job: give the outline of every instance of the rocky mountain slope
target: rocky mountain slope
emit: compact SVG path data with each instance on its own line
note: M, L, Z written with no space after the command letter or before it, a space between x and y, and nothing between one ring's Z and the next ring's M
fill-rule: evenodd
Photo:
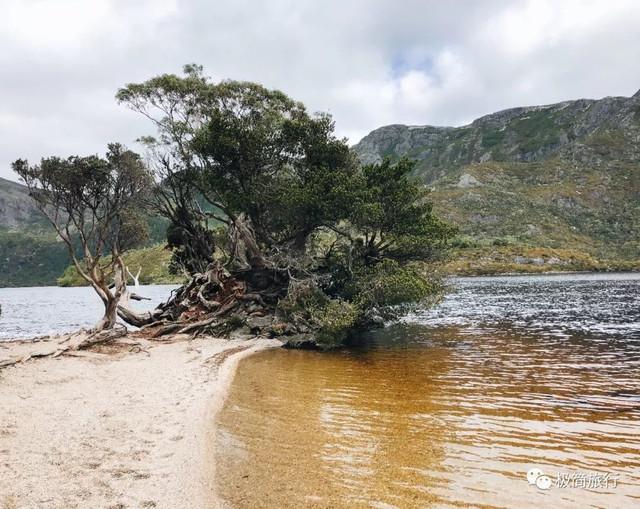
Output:
M582 252L602 259L640 259L640 91L631 97L609 97L599 100L582 99L544 106L515 108L484 116L463 127L442 127L393 125L376 129L353 148L364 163L376 162L388 157L395 159L405 156L418 161L416 172L432 190L432 198L438 213L460 226L460 246L484 249L484 255L506 245L566 249Z
M0 228L10 229L15 228L21 228L29 224L35 224L42 223L42 219L40 214L29 195L26 187L15 182L0 178Z

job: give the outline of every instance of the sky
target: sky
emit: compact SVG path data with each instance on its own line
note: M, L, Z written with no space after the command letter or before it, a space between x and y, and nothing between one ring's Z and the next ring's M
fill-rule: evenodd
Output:
M213 79L254 80L303 101L310 110L332 113L338 134L355 143L374 128L395 123L415 125L463 125L480 116L510 107L552 103L570 99L633 95L640 87L640 2L633 0L208 0L0 0L0 177L18 180L9 167L12 160L25 157L34 162L45 156L104 154L108 142L118 141L136 150L137 137L154 133L148 121L115 102L114 94L125 83L142 81L161 73L180 73L184 63L199 63Z

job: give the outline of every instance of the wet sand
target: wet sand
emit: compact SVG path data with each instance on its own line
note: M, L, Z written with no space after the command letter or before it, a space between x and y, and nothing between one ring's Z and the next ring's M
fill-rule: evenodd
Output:
M214 481L215 416L223 403L239 360L253 353L280 344L271 340L232 341L213 338L161 343L142 342L140 346L129 346L34 359L0 370L0 508L210 508L221 507ZM2 343L0 360L25 349L25 345Z

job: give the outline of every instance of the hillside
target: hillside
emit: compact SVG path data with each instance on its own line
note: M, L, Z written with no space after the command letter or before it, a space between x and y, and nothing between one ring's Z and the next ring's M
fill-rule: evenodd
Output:
M81 284L75 275L75 271L68 268L70 261L66 246L57 237L52 228L33 203L25 186L0 178L0 287L33 286L57 285L59 277L63 285L74 285ZM161 283L175 281L180 279L168 274L167 267L170 254L157 244L163 242L165 237L166 222L159 218L151 218L149 222L150 228L150 238L148 245L131 255L132 271L141 265L143 269L141 281Z
M152 246L135 249L125 253L124 258L125 263L132 273L136 274L140 268L139 284L176 284L181 283L185 280L184 276L169 273L169 268L171 257L171 251L165 248L163 244L157 244ZM71 264L57 280L58 285L66 287L71 286L87 286L86 282ZM129 283L134 283L130 279Z
M1 178L0 179L0 228L5 230L18 228L22 228L28 225L42 225L43 221L42 217L29 196L27 188L20 184Z
M0 287L11 286L54 285L57 278L68 264L68 257L66 249L57 239L32 201L25 186L0 178Z
M391 125L374 130L353 148L364 162L376 162L388 157L395 160L405 155L418 161L416 172L432 190L432 198L438 213L461 228L458 257L469 255L463 249L473 249L476 259L501 257L515 246L522 246L567 250L595 257L604 267L625 266L628 261L640 259L640 91L632 97L610 97L599 100L584 99L545 106L514 108L482 117L463 127L443 127ZM515 254L511 259L517 265L541 265L540 257L527 258ZM569 260L561 260L560 266L570 266Z
M515 108L484 116L463 127L443 127L391 125L374 130L353 148L364 163L409 156L418 162L416 173L432 190L431 196L438 214L461 227L449 271L460 273L489 273L505 271L640 269L640 91L632 97L609 97L599 100L582 99L544 106ZM0 286L16 286L54 284L69 264L66 251L32 203L25 186L0 178ZM158 220L152 220L152 244L163 240L165 224ZM63 283L78 284L69 271ZM160 250L156 254L165 261L167 253ZM157 276L165 281L164 267ZM145 273L156 273L150 266Z

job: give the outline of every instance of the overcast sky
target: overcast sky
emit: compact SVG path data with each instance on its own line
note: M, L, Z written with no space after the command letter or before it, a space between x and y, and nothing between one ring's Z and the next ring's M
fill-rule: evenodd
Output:
M640 2L636 0L448 0L216 0L0 0L0 176L14 179L8 164L20 156L36 161L42 156L103 153L107 142L120 141L136 149L135 138L154 131L149 123L113 100L118 87L165 72L180 72L183 63L201 63L210 77L258 81L305 102L311 110L332 112L339 133L354 143L374 128L391 123L446 125L462 125L486 113L516 106L542 104L583 97L598 98L609 95L633 95L640 87Z

